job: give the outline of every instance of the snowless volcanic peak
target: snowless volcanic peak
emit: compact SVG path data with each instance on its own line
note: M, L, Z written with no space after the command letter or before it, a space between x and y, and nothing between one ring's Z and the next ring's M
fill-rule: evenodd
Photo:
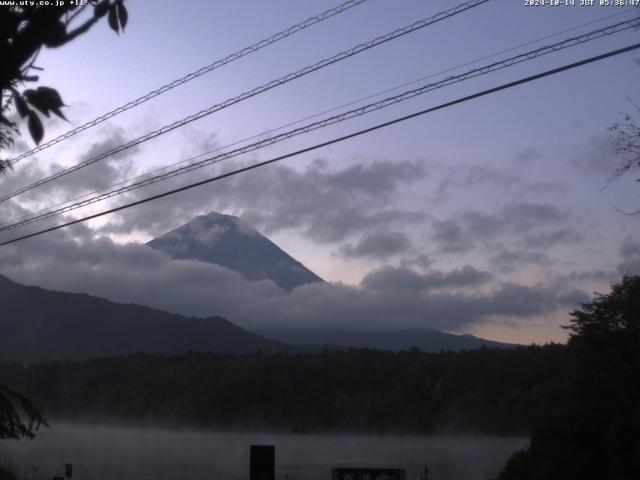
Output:
M213 212L207 215L199 216L187 223L147 243L150 247L163 252L176 259L201 261L220 265L238 272L247 279L254 281L268 279L273 281L282 288L289 291L298 286L313 282L322 281L322 279L308 269L251 226L237 217Z

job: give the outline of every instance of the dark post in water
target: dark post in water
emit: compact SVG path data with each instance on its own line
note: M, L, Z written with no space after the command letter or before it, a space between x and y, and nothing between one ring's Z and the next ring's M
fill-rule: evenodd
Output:
M250 480L275 480L275 446L271 445L250 445Z

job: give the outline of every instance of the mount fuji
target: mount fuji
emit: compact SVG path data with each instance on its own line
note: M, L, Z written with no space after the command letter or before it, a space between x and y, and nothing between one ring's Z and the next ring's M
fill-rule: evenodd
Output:
M270 279L287 292L299 286L323 280L281 249L275 244L248 224L237 217L213 212L207 215L199 216L185 224L167 233L148 242L147 245L168 255L172 258L182 260L194 260L217 264L235 271L250 281Z

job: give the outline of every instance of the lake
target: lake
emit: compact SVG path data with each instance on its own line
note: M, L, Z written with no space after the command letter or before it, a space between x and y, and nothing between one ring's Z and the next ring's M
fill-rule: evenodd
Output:
M52 476L64 476L64 463L73 463L73 480L239 480L249 478L249 445L254 444L270 444L276 447L276 480L330 480L331 467L385 467L406 468L408 480L415 480L427 463L430 471L429 480L485 480L494 478L511 454L527 445L528 439L524 437L456 436L419 436L330 434L229 433L99 425L53 424L51 429L42 429L35 440L0 441L0 462L9 463L23 480L51 480Z

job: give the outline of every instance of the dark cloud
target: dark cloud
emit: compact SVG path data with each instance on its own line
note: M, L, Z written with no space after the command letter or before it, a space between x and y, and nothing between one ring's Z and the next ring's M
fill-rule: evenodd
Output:
M490 258L491 264L498 270L504 272L510 272L518 270L526 266L531 265L547 266L552 264L550 259L546 254L538 252L532 252L524 250L501 250Z
M529 230L544 225L567 221L569 217L569 213L560 209L554 205L541 203L519 202L512 202L503 207L498 216L498 222L501 228L508 228L515 231Z
M475 211L466 211L459 216L467 232L474 237L485 238L493 237L501 233L522 233L551 224L555 224L567 221L569 217L569 213L549 204L525 202L509 202L494 214L487 214Z
M432 238L437 244L439 252L467 252L482 241L495 241L500 235L509 235L520 237L533 234L532 241L547 242L559 241L569 237L567 232L553 232L539 238L534 235L545 235L529 233L548 226L566 223L570 218L569 213L551 204L524 202L508 202L495 213L486 213L475 210L467 210L460 213L451 220L433 222L432 226L433 230ZM573 234L571 238L575 239L580 235L572 230Z
M398 232L371 232L373 233L363 235L356 245L347 244L341 247L339 251L343 256L355 258L365 257L380 258L385 258L396 254L405 252L411 247L411 243L408 237L404 233Z
M607 178L615 173L619 160L615 152L615 146L609 137L602 135L593 135L587 140L578 153L569 160L570 165L579 172L601 176Z
M131 159L138 151L139 147L134 147L113 155L61 178L44 187L49 194L53 193L57 196L71 196L83 193L106 189L118 181L131 177L132 171L132 163ZM118 128L111 128L97 136L103 139L94 143L80 156L72 163L79 164L123 144L127 141L122 130ZM57 172L63 170L64 166L54 163L50 168L50 172Z
M459 166L455 168L448 169L437 187L437 193L440 197L445 196L454 190L461 189L467 190L471 188L478 188L489 187L494 188L498 187L507 192L510 188L521 183L521 178L515 175L494 168L483 166L473 165L471 166Z
M584 234L571 227L566 227L547 232L540 233L526 236L524 241L528 247L542 249L549 248L559 244L576 244L580 242L585 238Z
M439 183L436 189L437 198L442 199L451 194L457 194L459 190L466 191L473 189L497 191L515 198L521 198L528 194L552 193L556 194L566 192L566 185L556 182L549 182L531 181L511 172L506 169L500 169L479 165L459 166L455 168L446 169L441 173L444 177ZM530 159L535 157L535 151L531 150L524 156Z
M634 238L628 237L623 241L620 250L621 260L617 266L617 271L622 275L627 274L640 275L640 241Z
M372 271L362 281L363 287L372 291L384 291L404 295L408 292L412 293L435 289L446 288L475 287L492 280L492 275L487 272L480 271L469 265L446 273L439 271L433 271L425 273L419 273L407 268L391 267L386 267Z
M379 269L369 274L359 287L327 283L309 284L295 289L289 293L283 291L270 281L248 282L235 272L215 265L200 262L174 260L144 245L136 244L118 245L105 237L95 238L89 228L79 226L0 249L0 272L21 283L34 284L52 289L89 293L121 302L138 303L189 315L221 315L245 327L294 325L298 327L361 328L423 327L454 330L495 317L504 317L512 321L550 313L560 308L570 307L567 303L578 298L571 290L511 284L498 285L490 290L491 274L468 266L448 272L430 271L421 274L402 267Z
M197 214L218 211L234 213L267 234L291 228L318 242L339 242L348 236L415 222L425 218L425 214L419 211L390 207L390 199L399 194L406 185L424 178L426 173L423 166L415 162L378 161L333 170L326 161L317 160L301 172L286 165L271 166L226 179L209 186L129 211L111 224L108 231L120 233L143 231L156 235L175 227ZM227 163L225 170L237 168L239 163ZM128 198L132 199L148 195L148 190Z
M622 257L626 259L640 256L640 242L628 236L623 242L620 249L620 253Z
M104 189L130 176L132 171L132 162L128 159L138 151L135 147L114 155L87 167L40 186L14 197L13 203L18 204L26 211L25 205L38 209L73 198L79 195ZM0 190L5 193L10 193L15 191L63 170L67 167L55 162L43 166L41 160L37 154L18 163L14 169L0 179ZM67 165L75 165L126 142L122 129L110 127L96 136L102 139L92 143L85 152Z
M538 162L542 157L542 153L538 149L532 148L527 148L518 152L514 157L514 162L521 165L530 165Z
M407 268L411 268L415 269L426 270L431 267L434 262L433 258L428 255L424 253L416 253L412 255L403 256L400 261L400 266Z
M438 244L440 252L447 253L459 253L468 251L473 248L473 243L470 237L467 236L460 225L457 222L450 220L444 221L435 221L432 225L433 232L432 239Z

